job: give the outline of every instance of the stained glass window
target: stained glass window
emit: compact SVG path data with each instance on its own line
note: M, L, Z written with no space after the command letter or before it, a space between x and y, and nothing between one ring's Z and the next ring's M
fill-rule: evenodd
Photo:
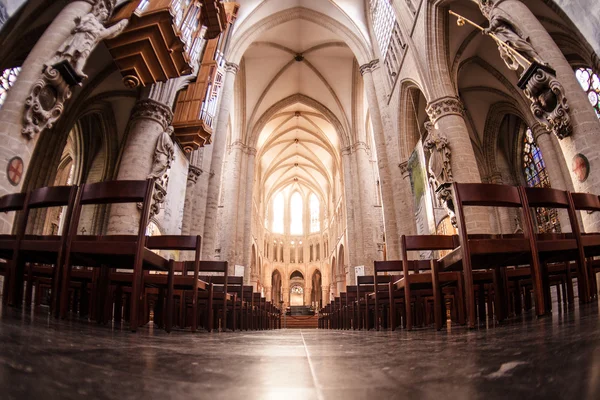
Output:
M527 186L532 187L551 187L542 155L541 151L534 138L531 129L527 128L523 140L523 149L522 153L523 167L523 172ZM558 218L558 214L556 209L542 208L536 208L536 215L538 230L540 233L549 232L560 232L561 230Z
M283 233L284 227L284 200L283 193L279 192L281 193L277 194L273 202L273 212L272 231L275 233Z
M318 199L316 195L312 193L309 200L310 208L310 222L311 230L310 228L311 233L320 231L320 204Z
M296 192L291 196L290 209L290 234L295 235L299 235L303 234L302 218L303 216L303 201L300 193Z
M5 69L0 77L0 107L2 107L7 95L8 91L16 81L19 73L21 69L20 67Z
M378 43L382 58L385 58L391 38L396 20L393 7L390 0L370 0L370 8L373 30Z
M583 89L587 94L588 98L596 113L600 119L600 77L589 68L578 68L575 73L578 80L580 84Z

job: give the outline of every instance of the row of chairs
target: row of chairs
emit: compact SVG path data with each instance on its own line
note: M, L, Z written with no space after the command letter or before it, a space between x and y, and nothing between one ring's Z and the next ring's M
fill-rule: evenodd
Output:
M458 323L475 327L478 314L481 321L489 311L498 322L534 306L537 315L541 316L551 311L551 287L556 288L558 302L572 304L575 298L573 281L576 277L579 302L586 303L597 297L598 290L595 275L600 269L600 262L592 258L600 254L600 232L582 232L577 213L581 211L594 212L600 211L600 199L596 195L563 191L549 188L529 188L489 184L466 184L452 183L441 189L452 191L453 206L457 220L458 235L435 235L401 236L401 260L375 261L373 276L357 277L357 285L349 287L322 310L319 326L323 328L355 329L388 327L394 329L400 325L408 329L433 322L437 329L442 329L448 315ZM466 207L516 208L522 211L523 232L512 234L471 234L472 224L467 223ZM531 208L565 209L570 233L538 233ZM433 255L428 259L410 260L409 252L418 253L429 252Z
M103 322L128 320L132 331L149 321L152 309L157 323L169 332L176 317L179 326L190 326L194 332L200 324L207 329L265 329L278 327L279 311L258 293L253 293L251 286L244 286L242 278L228 276L228 263L223 261L200 261L201 237L170 235L147 237L146 232L155 181L150 179L143 181L117 181L68 186L46 187L23 193L10 194L0 198L0 212L18 211L15 234L0 236L0 258L7 260L1 269L4 276L3 305L21 306L24 296L26 306L42 303L43 293L49 293L49 308L56 317L65 318L70 311ZM137 235L77 235L83 206L104 205L136 202L141 208ZM52 207L66 207L63 228L59 235L26 235L31 212ZM193 261L175 261L162 256L158 253L165 250L193 252Z

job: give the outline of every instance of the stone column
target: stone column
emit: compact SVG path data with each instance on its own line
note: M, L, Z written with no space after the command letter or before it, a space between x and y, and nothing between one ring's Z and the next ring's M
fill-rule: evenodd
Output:
M220 231L221 242L219 247L221 248L221 260L227 260L231 265L240 261L236 256L246 249L240 249L242 243L237 242L237 233L238 215L243 217L243 212L245 208L245 203L240 200L240 187L243 180L242 167L244 155L243 152L243 144L239 142L231 144L225 165L225 170L223 174L222 185L222 212L221 216L222 220L217 224Z
M195 200L197 196L196 190L199 177L203 174L203 170L197 166L191 164L189 165L184 210L184 214L182 224L182 235L189 235L196 234L192 232L194 225L193 221L194 217L194 212Z
M72 1L61 10L38 40L23 63L18 78L8 93L0 112L0 159L2 163L0 167L0 196L6 194L20 191L24 179L28 171L29 163L39 136L30 139L22 134L24 107L26 99L30 94L33 85L41 76L44 64L52 58L63 43L72 33L76 19L90 12L92 5L86 1ZM15 157L20 157L24 163L21 178L15 187L10 183L6 174L8 161ZM0 214L0 233L9 233L12 227L13 213Z
M408 161L404 161L399 166L402 177L401 196L400 201L403 206L401 210L403 214L398 222L398 227L400 235L415 235L416 233L415 216L410 179L410 174L408 168Z
M206 212L204 222L204 234L203 259L212 260L215 254L215 242L217 226L217 213L219 198L220 187L222 180L223 159L226 146L228 123L234 89L234 82L239 66L232 63L227 63L225 69L226 73L222 90L220 105L215 128L211 165L211 173L213 174L208 181L207 192L207 199Z
M256 154L256 149L252 148L248 148L246 157L247 157L245 190L244 207L243 232L243 245L242 250L244 255L244 259L243 261L245 265L251 265L252 249L252 205L254 185L254 170ZM256 262L256 271L251 271L252 277L248 278L255 281L258 277L258 259ZM259 253L257 247L257 256Z
M374 60L360 67L360 71L363 76L365 89L370 112L375 142L377 150L380 184L384 208L384 220L388 253L388 258L393 259L399 257L399 241L397 225L398 218L395 204L394 175L398 150L397 141L394 137L389 122L389 117L380 108L380 102L378 98L378 91L382 95L385 90L378 74L377 79L373 76L375 70L379 69L378 60Z
M600 123L585 93L581 88L575 76L573 69L548 32L538 19L523 2L515 0L507 0L500 3L497 7L515 19L510 21L527 36L543 61L547 62L556 72L557 79L563 86L570 110L569 114L573 130L572 135L559 141L566 163L570 167L573 159L577 154L582 153L587 157L590 163L590 171L588 179L581 183L572 173L571 178L575 191L582 192L597 193L600 185ZM586 230L597 232L600 228L600 213L589 214L583 213L583 222Z
M354 156L352 153L352 145L342 151L345 199L347 216L348 240L351 244L348 249L349 256L349 260L352 265L359 261L357 259L357 254L363 255L363 247L364 241L363 232L361 228L363 224L362 215L360 205L360 199L358 185L358 167Z
M127 136L125 140L117 176L117 180L142 180L146 179L152 168L157 139L171 124L173 114L170 107L156 100L148 98L137 101L132 112ZM135 204L116 204L111 206L110 216L107 230L107 234L137 234L140 214Z
M366 274L373 274L373 261L378 259L377 246L378 239L376 236L375 214L374 205L377 194L375 193L376 187L370 160L371 158L369 150L364 143L359 143L356 147L355 151L357 168L359 172L358 177L358 186L359 190L362 219L362 225L359 227L363 237L363 252L357 264L350 264L351 268L357 265L364 265ZM352 273L352 284L356 284L354 273Z
M461 101L457 97L449 96L445 96L430 102L427 106L426 110L431 122L437 130L443 132L447 139L452 152L451 165L454 182L465 183L481 183L481 178L465 120L463 114L464 108ZM469 233L489 233L489 227L488 210L482 207L472 208L467 209L466 216L466 222Z

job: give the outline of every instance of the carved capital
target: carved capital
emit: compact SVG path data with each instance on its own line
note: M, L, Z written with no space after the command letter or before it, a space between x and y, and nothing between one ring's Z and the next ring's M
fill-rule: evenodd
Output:
M446 96L431 102L426 106L426 111L432 124L434 124L440 119L446 116L451 115L457 115L462 117L464 112L464 108L462 102L456 97Z
M225 64L225 68L224 68L226 73L230 73L234 74L234 75L238 73L240 68L238 64L228 62L226 63Z
M376 70L379 66L379 59L375 59L359 67L359 72L360 70L361 75L365 75L366 73L370 73Z
M48 66L44 71L41 78L36 81L33 86L30 94L25 101L25 111L23 117L23 123L22 134L29 139L33 139L37 135L46 129L50 129L63 113L66 101L71 97L72 93L69 85L57 69Z
M167 130L171 123L173 118L173 113L169 107L161 103L151 99L143 99L136 103L132 112L131 120L142 119L150 119L156 122L162 126L163 130Z

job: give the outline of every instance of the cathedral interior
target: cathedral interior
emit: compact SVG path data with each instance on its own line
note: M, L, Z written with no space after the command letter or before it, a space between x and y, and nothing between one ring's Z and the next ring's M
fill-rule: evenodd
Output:
M269 399L458 398L598 399L600 393L600 3L594 0L0 0L0 399L57 398L246 398Z

